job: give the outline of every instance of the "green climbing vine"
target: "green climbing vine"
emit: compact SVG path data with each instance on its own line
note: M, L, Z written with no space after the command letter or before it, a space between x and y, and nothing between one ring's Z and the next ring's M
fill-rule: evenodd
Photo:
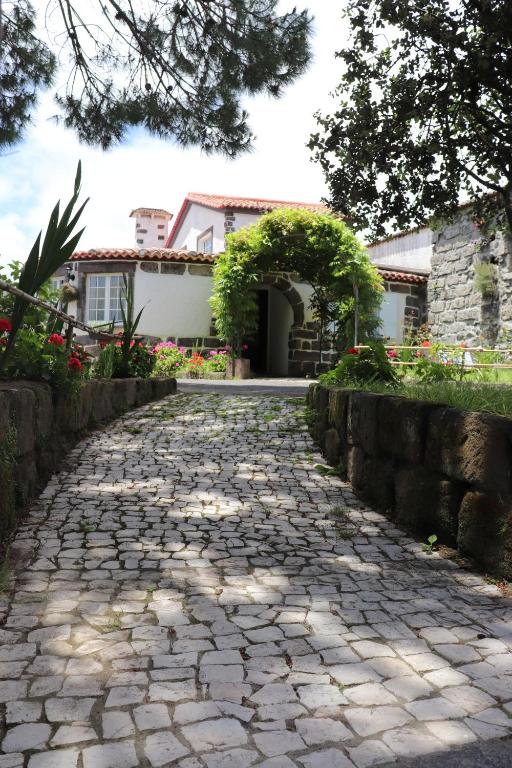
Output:
M257 307L254 290L264 273L294 272L313 287L310 309L322 328L333 327L336 345L343 349L352 340L357 298L357 310L360 339L364 339L379 327L378 310L383 289L381 279L376 268L372 265L364 248L346 224L332 216L299 209L278 209L264 216L255 224L226 237L226 251L218 257L214 269L214 291L210 301L214 313L217 335L232 347L235 355L239 356L243 339L255 329L257 321Z

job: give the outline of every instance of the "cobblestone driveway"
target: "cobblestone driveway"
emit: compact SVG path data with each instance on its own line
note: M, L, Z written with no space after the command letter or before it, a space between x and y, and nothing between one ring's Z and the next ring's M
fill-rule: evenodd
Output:
M385 519L357 501L340 479L321 473L296 400L189 393L147 406L85 440L73 452L70 470L53 479L17 536L15 549L29 556L10 599L0 597L0 705L6 714L1 736L0 768L123 768L172 765L182 768L359 768L508 735L512 728L512 609L493 586L434 555L430 556Z

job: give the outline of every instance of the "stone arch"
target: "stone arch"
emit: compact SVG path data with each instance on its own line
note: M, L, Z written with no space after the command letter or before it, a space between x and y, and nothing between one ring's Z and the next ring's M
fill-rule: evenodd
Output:
M305 317L305 308L304 303L299 293L290 281L288 276L283 274L271 274L262 275L261 282L261 287L275 287L283 294L291 306L293 313L293 318L292 329L298 329L304 327Z
M288 375L296 376L315 375L318 367L321 363L319 356L319 336L317 324L313 322L306 323L306 314L304 302L300 294L292 284L291 275L284 273L270 273L262 275L257 287L265 288L270 287L276 288L286 299L290 305L293 313L293 319L288 340Z

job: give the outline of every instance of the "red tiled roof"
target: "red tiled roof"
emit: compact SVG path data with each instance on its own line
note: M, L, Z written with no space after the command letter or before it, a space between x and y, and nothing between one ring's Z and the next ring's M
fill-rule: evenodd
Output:
M170 247L183 218L190 203L196 203L202 206L218 210L245 210L263 214L279 208L298 208L320 213L329 213L329 208L321 203L311 203L255 198L197 193L191 192L185 198L166 242L166 247Z
M109 249L92 249L88 251L79 251L72 254L71 261L96 261L100 260L139 261L180 262L189 263L212 264L215 260L215 255L190 251L182 251L166 248L158 249L152 248L144 249L113 248ZM404 272L377 267L379 273L384 281L412 284L427 284L428 276L423 273Z
M384 281L414 284L428 284L428 275L423 273L403 272L402 271L388 270L377 266L378 271Z
M210 254L164 248L131 249L127 248L104 248L102 249L92 249L88 251L79 251L74 253L70 260L77 261L117 260L150 261L180 262L208 264L213 263L214 257Z

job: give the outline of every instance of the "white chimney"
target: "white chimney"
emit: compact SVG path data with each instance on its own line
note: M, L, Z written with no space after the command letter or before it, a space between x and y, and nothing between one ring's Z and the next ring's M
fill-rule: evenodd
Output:
M130 217L135 219L135 246L137 249L158 248L164 248L168 237L169 223L172 218L172 214L163 209L139 208L131 212Z

